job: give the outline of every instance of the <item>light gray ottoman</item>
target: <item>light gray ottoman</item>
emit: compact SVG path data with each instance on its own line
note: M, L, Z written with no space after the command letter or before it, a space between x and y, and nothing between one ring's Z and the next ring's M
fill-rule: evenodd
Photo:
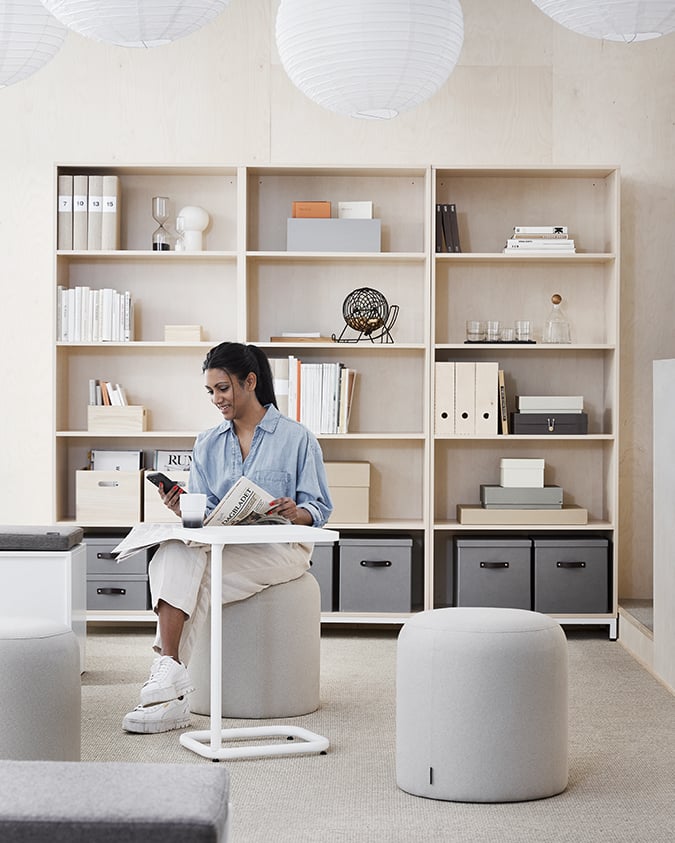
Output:
M302 715L317 710L320 697L320 589L315 577L307 573L289 582L271 586L244 600L222 606L222 716L230 718L277 718ZM199 633L188 668L196 690L188 696L192 713L210 715L210 613Z
M219 843L226 840L229 815L229 780L227 771L222 765L208 766L181 764L134 763L0 761L0 839L5 843L153 843Z
M80 648L76 636L68 626L56 622L33 618L0 619L0 750L0 759L75 761L80 760L81 732Z
M568 779L568 752L567 641L559 624L548 616L524 610L501 608L449 608L422 612L405 623L399 635L397 651L396 771L398 787L412 794L437 799L472 802L501 802L529 800L552 796L564 790Z

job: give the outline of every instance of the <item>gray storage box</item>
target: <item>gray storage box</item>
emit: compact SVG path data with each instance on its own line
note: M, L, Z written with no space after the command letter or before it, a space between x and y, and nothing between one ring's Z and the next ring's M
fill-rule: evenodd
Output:
M150 608L149 604L148 577L138 574L128 576L124 578L118 578L102 575L89 576L87 580L87 610L110 610L114 611L143 610Z
M340 539L339 544L339 611L364 612L411 612L412 605L412 538L384 538L380 539Z
M455 582L454 586L455 606L496 607L531 609L531 540L524 538L479 538L455 539Z
M132 574L146 574L149 555L149 549L141 550L119 563L112 554L113 549L119 544L123 537L86 537L85 542L87 549L87 574L102 574L125 577Z
M83 537L83 530L79 527L45 526L6 526L0 526L0 551L22 551L26 550L39 551L66 551L71 549L81 542Z
M528 487L508 487L480 484L480 500L483 508L518 509L526 508L547 509L562 509L563 497L563 491L561 486Z
M316 578L320 588L321 600L321 612L333 612L333 543L315 543L311 559L309 571Z
M604 613L609 612L609 541L601 537L575 538L559 537L555 538L537 538L533 539L534 553L534 611L553 614Z
M311 218L288 218L287 223L287 250L305 252L379 252L381 248L381 219L333 219Z

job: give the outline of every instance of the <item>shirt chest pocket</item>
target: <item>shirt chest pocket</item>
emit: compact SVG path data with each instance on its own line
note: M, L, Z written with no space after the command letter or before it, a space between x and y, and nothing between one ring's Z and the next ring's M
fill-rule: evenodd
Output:
M254 482L274 497L275 499L281 497L291 497L295 500L295 488L292 483L292 479L289 472L277 470L266 469L253 471L248 475Z

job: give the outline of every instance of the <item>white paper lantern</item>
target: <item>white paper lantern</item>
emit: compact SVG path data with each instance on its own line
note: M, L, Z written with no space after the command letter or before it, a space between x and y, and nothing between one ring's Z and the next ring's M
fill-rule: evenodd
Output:
M45 8L39 0L7 0L0 3L0 88L20 81L30 76L45 65L58 52L68 31Z
M152 47L161 46L190 34L210 22L225 9L230 0L42 0L45 7L65 26L83 36L98 41L126 47Z
M276 40L282 64L291 81L310 99L329 110L354 117L388 119L417 106L432 96L445 82L456 65L463 43L463 15L459 0L281 0L276 21Z
M629 43L656 38L675 30L675 1L667 0L533 0L536 6L558 23L578 33L599 39Z

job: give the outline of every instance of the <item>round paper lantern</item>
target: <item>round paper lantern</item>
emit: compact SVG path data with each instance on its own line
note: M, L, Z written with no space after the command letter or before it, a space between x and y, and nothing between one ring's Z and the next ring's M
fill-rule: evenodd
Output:
M536 6L558 23L578 33L599 39L629 43L656 38L675 30L675 2L666 0L533 0Z
M231 0L42 0L45 7L65 26L83 36L98 41L126 47L154 47L164 45L192 33L208 23L224 10Z
M30 76L45 65L59 50L68 31L45 8L39 0L8 0L0 3L0 88L20 81Z
M445 82L456 65L463 43L463 16L459 0L281 0L276 21L276 41L282 64L291 81L309 98L326 109L352 117L387 119L417 106L432 96Z

